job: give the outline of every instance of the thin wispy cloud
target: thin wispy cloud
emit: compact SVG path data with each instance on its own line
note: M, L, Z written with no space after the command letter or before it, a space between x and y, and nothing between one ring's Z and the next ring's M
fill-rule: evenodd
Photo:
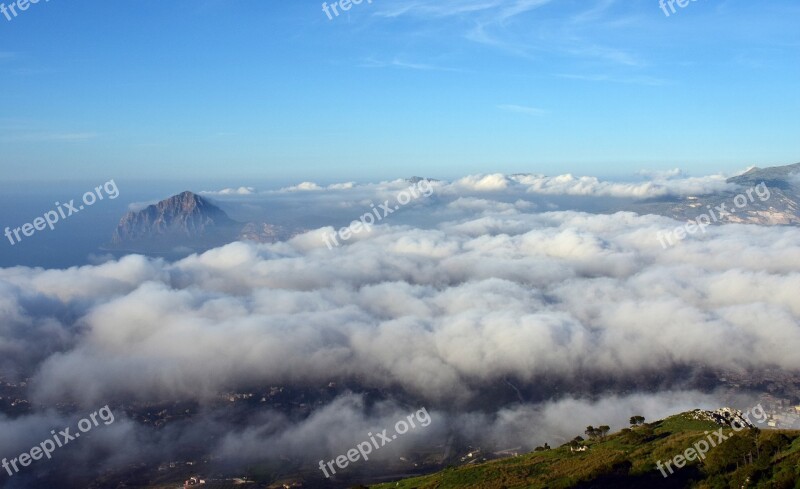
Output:
M422 18L438 18L458 16L479 13L491 13L496 20L506 19L527 11L552 1L553 0L517 0L511 3L505 0L452 0L439 2L425 2L421 1L407 2L400 6L391 6L378 11L375 15L393 18L405 16L412 16Z
M45 133L34 132L30 133L7 134L2 137L2 141L10 143L13 142L78 142L92 140L98 138L98 133L94 132L61 132Z
M485 45L517 57L534 60L544 55L555 55L569 60L592 59L614 66L642 67L648 64L627 47L599 44L591 39L597 38L597 29L608 29L604 24L615 20L613 9L618 4L617 0L599 0L578 4L572 17L553 17L552 7L563 4L548 0L451 0L440 3L418 1L405 3L401 6L390 6L378 11L375 15L389 19L409 18L418 21L435 22L444 29L455 29L455 35L472 42Z
M459 72L463 72L463 70L447 67L439 66L431 64L412 62L396 58L388 61L377 60L373 58L369 58L357 66L364 68L391 68L412 70L425 71L438 71Z
M546 110L539 108L521 105L511 104L503 104L495 106L498 109L508 112L527 115L532 116L541 116L546 114L548 112Z
M629 52L625 50L595 45L584 45L577 48L570 49L569 54L579 57L599 58L610 62L616 64L634 67L643 66L644 63Z
M512 42L506 39L502 39L498 36L490 33L487 25L481 24L477 24L469 31L464 36L467 40L492 47L498 50L521 58L534 59L536 51L540 49L529 44Z
M617 3L617 0L600 0L592 7L578 14L572 18L572 21L576 23L591 22L599 21L605 17L609 9Z
M554 76L574 80L593 82L610 83L643 85L650 86L661 86L670 84L671 81L655 77L645 76L619 77L602 74L589 74L591 75L559 73Z
M495 20L501 22L517 16L518 15L529 12L552 2L552 0L518 0L513 4L500 10Z

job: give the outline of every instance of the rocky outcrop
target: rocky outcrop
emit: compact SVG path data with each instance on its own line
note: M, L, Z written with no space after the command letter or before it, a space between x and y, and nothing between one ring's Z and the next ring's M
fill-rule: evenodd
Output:
M186 191L138 211L130 211L121 220L112 237L112 245L124 245L141 241L176 240L210 237L211 235L228 234L241 228L241 224L233 220L223 211L205 199L191 192Z

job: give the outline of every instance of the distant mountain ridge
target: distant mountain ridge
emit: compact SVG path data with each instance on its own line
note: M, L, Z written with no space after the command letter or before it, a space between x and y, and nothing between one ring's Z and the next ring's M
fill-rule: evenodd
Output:
M755 167L743 174L728 179L727 182L738 184L744 186L753 186L764 182L767 186L784 189L791 188L793 177L800 176L800 163L778 167L772 167L764 169Z
M263 242L273 242L289 236L283 228L265 223L241 223L230 218L227 213L205 198L190 191L185 191L137 211L129 211L120 221L111 238L111 247L117 249L125 249L140 252L166 252L176 249L187 251L203 251L242 239Z
M800 163L766 169L754 168L741 175L727 179L727 182L739 186L735 190L703 195L664 199L637 203L627 209L642 214L655 214L670 217L680 221L690 221L718 206L725 204L730 213L719 217L719 223L738 223L768 225L800 225L800 170ZM764 183L769 192L769 198L764 200L757 198L748 201L744 208L736 208L732 203L736 196Z
M137 211L130 211L121 219L111 238L110 249L144 253L199 252L239 240L271 243L287 239L301 230L290 231L283 227L269 222L238 222L209 200L190 191L185 191ZM733 212L719 217L719 223L742 223L766 225L800 225L800 163L763 169L754 168L741 175L730 178L726 182L737 185L738 189L704 195L657 199L629 204L619 209L645 214L663 215L681 221L689 221L724 203ZM732 202L737 195L763 183L769 191L769 198L762 200L757 198L750 200L744 208L734 208ZM420 182L422 177L412 177L409 182Z

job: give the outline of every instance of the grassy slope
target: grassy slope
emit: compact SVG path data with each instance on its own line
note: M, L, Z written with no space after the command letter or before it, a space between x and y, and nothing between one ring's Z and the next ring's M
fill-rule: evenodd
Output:
M704 463L692 462L665 479L655 467L656 461L670 460L706 436L704 431L716 431L719 427L712 423L694 420L686 413L661 421L612 435L603 440L586 442L590 450L572 454L568 446L477 465L450 468L432 475L374 486L380 489L510 488L636 488L640 487L718 489L733 487L751 487L775 489L800 489L800 431L743 431L717 447L710 450ZM726 436L734 433L729 429L725 429ZM753 464L748 460L752 452Z

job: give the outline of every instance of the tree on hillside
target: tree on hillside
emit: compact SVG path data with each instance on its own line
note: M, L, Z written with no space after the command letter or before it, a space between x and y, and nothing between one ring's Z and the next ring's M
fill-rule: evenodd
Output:
M601 438L605 438L608 434L609 433L611 428L606 425L604 425L597 428L599 435Z
M636 415L631 417L629 423L633 426L638 426L644 424L645 420L646 419L642 416Z

